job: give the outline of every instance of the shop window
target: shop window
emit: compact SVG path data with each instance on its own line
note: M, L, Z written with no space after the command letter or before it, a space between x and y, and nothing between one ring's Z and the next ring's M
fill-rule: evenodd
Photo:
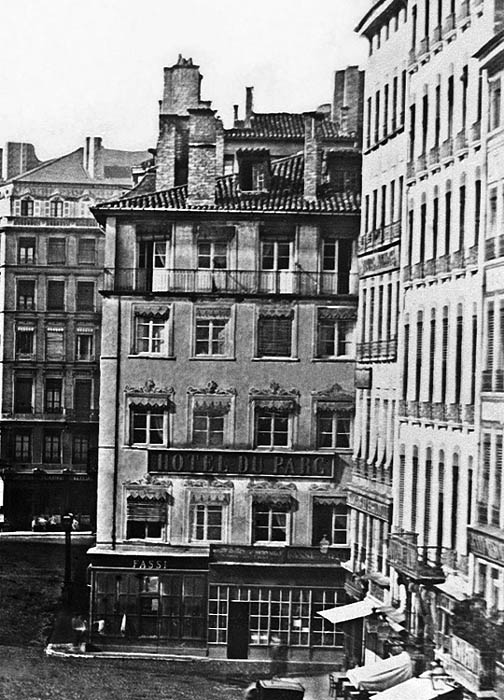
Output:
M48 264L64 264L66 260L66 242L65 238L59 237L55 238L51 237L48 239L47 250L47 260Z
M287 543L288 537L288 528L290 515L286 507L265 503L254 503L252 515L252 542Z
M33 216L34 207L34 203L33 199L29 198L23 198L20 203L20 215L25 217L29 217Z
M33 398L33 377L16 377L14 387L14 413L33 413L33 408L32 402Z
M323 412L317 413L317 446L319 449L324 448L350 448L351 421L349 417L342 417L335 413Z
M63 383L61 378L47 378L45 382L45 394L44 398L45 412L53 414L61 414L63 409L62 401L63 399Z
M131 430L131 443L142 445L167 445L167 413L161 408L149 408L141 406L135 406L130 408Z
M17 310L31 310L35 308L35 280L17 280Z
M14 458L16 462L31 462L32 458L32 434L31 430L16 430L13 436Z
M94 333L93 329L80 329L78 328L76 333L75 358L78 361L94 361Z
M19 239L18 244L18 264L34 264L35 262L36 238L26 238L24 237Z
M65 308L65 282L58 280L49 280L47 284L47 310L52 311L63 311Z
M35 327L27 325L23 325L19 324L16 328L16 358L32 358L35 351Z
M195 409L193 413L193 419L192 442L194 446L203 447L217 447L224 445L224 427L225 417L222 413L216 414Z
M63 328L50 327L46 329L46 360L51 361L60 361L64 359L64 338L65 334Z
M89 449L89 435L85 433L78 433L73 435L72 440L72 463L78 465L88 465Z
M61 431L58 430L46 429L43 435L43 461L47 463L57 464L61 463Z
M322 358L349 357L354 357L354 347L355 321L326 317L319 310L317 341L317 356Z
M78 246L78 264L94 265L96 261L96 243L95 239L91 238L85 238L79 239Z
M223 541L223 506L219 504L205 503L195 503L191 505L191 518L192 526L191 539L196 541L219 542Z
M50 216L55 218L59 218L63 216L63 200L59 199L54 199L50 201L50 206L49 208L50 212Z
M268 316L264 315L259 317L258 324L258 357L291 357L292 353L292 336L293 320L292 315L286 317Z
M76 311L94 311L95 307L95 286L94 282L82 281L77 282L76 299Z
M320 542L323 538L327 539L331 545L347 545L347 533L348 519L346 502L343 498L320 497L315 497L313 505L312 518L312 546L319 546Z
M257 409L256 414L256 426L255 443L256 447L290 447L291 441L291 415L287 412L271 412L267 410Z
M137 314L135 318L136 329L135 334L135 353L142 354L167 355L168 342L168 322L166 318L157 316Z
M144 493L140 491L127 495L127 512L126 539L161 539L164 537L167 518L167 496L164 491Z

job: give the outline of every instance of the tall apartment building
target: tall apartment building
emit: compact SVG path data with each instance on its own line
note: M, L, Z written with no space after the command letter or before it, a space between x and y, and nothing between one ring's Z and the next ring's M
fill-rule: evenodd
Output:
M101 307L99 292L103 277L104 235L88 208L101 201L125 193L131 186L131 167L150 157L149 153L120 151L103 148L100 138L87 138L84 148L46 162L39 161L31 144L8 143L3 154L3 179L0 183L0 341L2 410L0 424L3 498L1 502L6 528L29 530L35 517L52 518L51 529L59 529L61 515L69 511L78 514L82 527L88 529L95 521Z
M495 663L490 671L484 641L478 641L477 625L473 625L473 636L462 630L462 609L469 610L467 621L476 620L474 610L483 606L473 595L484 592L488 607L502 608L502 570L494 564L499 547L480 545L485 536L477 529L500 525L500 470L498 394L500 356L498 352L499 284L493 256L500 255L496 235L501 208L498 189L501 176L498 128L499 118L490 123L487 157L481 117L500 109L499 62L495 36L502 32L504 4L499 0L420 0L409 3L379 0L357 28L370 39L372 69L383 55L382 75L402 67L399 58L407 62L405 126L408 140L403 142L406 166L401 225L401 289L399 309L397 390L399 399L393 462L393 530L388 543L387 563L390 567L391 600L405 616L403 641L417 661L418 671L436 655L443 657L445 669L461 683L469 696L494 696ZM390 89L368 81L365 133L382 130L390 110ZM393 18L399 9L408 44L400 54L389 49L398 38ZM372 152L364 152L363 183L376 169ZM388 187L390 178L384 157L376 168L384 167L382 181L375 186L377 201L382 188ZM375 296L371 303L373 314L383 328L382 302ZM374 217L374 198L367 201L365 184L363 220ZM483 346L487 355L480 412L481 363ZM482 345L483 291L485 295L486 334ZM485 99L485 76L479 68L487 69L490 95ZM485 208L487 171L490 178L486 221ZM356 450L362 449L362 437L357 437Z
M391 597L387 546L392 524L392 482L397 409L400 398L397 353L398 317L402 296L400 278L400 252L403 202L406 170L406 137L405 133L407 46L406 10L402 1L371 8L356 29L369 40L370 51L365 80L363 156L366 166L363 172L362 190L363 212L358 248L359 270L359 315L356 377L356 408L353 475L349 487L350 537L352 545L351 568L353 575L347 585L347 591L355 598L360 599L365 589L377 606L389 605ZM372 659L375 652L383 654L384 634L378 640L376 631L364 634L366 651L362 660ZM362 640L361 622L355 622L353 639ZM394 632L390 629L389 642Z
M249 88L245 116L226 131L209 102L201 101L199 67L180 57L177 64L166 69L155 168L126 196L93 209L106 228L101 381L108 388L100 397L97 545L90 551L92 598L90 615L94 642L105 648L153 647L217 657L268 659L272 643L283 648L288 659L332 660L342 654L343 634L315 612L345 602L343 561L348 558L346 484L350 471L357 302L356 251L360 209L358 136L334 123L325 109L308 114L265 114L254 111ZM349 88L354 77L362 84L360 73L348 72ZM351 110L343 110L348 128Z

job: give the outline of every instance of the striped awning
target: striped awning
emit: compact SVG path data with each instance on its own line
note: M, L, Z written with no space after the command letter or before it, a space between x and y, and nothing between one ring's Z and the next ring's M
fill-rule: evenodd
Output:
M143 306L135 308L135 316L150 319L154 319L165 320L169 317L170 313L170 308L166 306Z
M279 509L288 510L292 509L295 504L295 500L290 492L271 490L273 491L260 491L252 493L252 499L254 504L261 504L270 506Z
M193 504L229 504L230 500L230 493L222 489L212 489L210 490L202 488L198 489L192 490L190 496L190 502Z
M214 415L224 415L229 413L231 405L229 395L221 398L201 396L201 397L194 397L194 409L198 412Z

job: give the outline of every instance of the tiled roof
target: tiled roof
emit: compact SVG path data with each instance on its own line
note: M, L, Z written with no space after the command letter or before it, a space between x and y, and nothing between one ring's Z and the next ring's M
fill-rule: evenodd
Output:
M272 174L269 192L242 193L239 188L237 175L230 175L219 178L216 183L215 203L210 205L187 202L187 184L161 191L146 193L138 185L135 193L131 193L117 200L102 204L98 209L143 210L159 210L234 211L341 213L358 213L360 209L360 194L356 192L333 192L327 184L320 188L320 196L314 201L306 200L303 195L303 182L304 160L303 154L299 154L276 161L272 165Z
M250 139L287 139L304 140L304 119L303 114L281 113L252 113L250 127L240 126L225 130L226 138L233 140ZM340 133L337 125L329 119L325 118L318 123L319 134L321 138L334 139L349 138L353 140L353 136Z

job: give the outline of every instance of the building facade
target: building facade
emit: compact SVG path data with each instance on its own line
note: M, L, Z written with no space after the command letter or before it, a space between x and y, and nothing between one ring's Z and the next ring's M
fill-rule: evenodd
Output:
M103 148L100 138L87 138L85 147L47 162L38 161L32 144L8 143L3 153L4 179L0 183L1 288L0 335L2 414L0 428L4 527L11 529L61 529L61 515L70 511L77 515L82 529L90 529L95 523L101 300L98 293L103 279L104 235L89 211L89 206L126 192L131 185L131 166L149 157L149 153L119 151Z
M182 59L166 70L155 167L128 196L95 208L95 216L106 226L101 383L109 388L100 398L97 545L91 552L91 619L94 643L108 647L153 647L227 658L269 658L272 646L283 649L287 658L326 660L342 654L343 634L314 613L345 601L343 561L349 556L345 486L350 472L357 302L356 249L360 212L358 187L360 159L356 133L345 132L323 110L303 115L255 113L249 92L245 120L227 131L200 93L201 74L191 60Z

